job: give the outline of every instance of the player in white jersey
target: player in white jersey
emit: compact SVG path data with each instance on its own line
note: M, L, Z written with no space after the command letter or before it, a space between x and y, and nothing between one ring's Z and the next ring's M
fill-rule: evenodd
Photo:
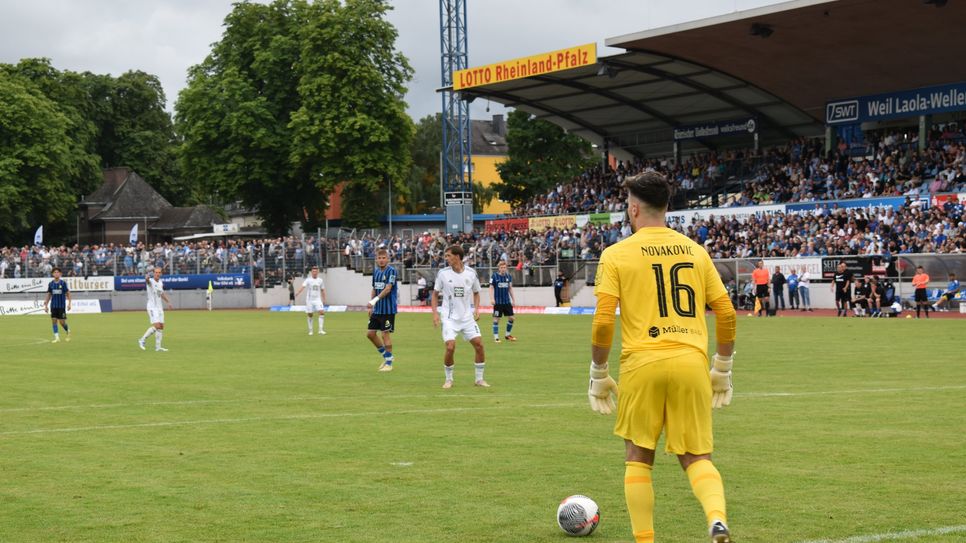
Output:
M452 387L456 335L461 335L470 342L475 351L475 386L490 387L483 377L485 365L483 348L479 326L476 322L479 318L480 284L477 274L472 268L464 266L462 260L464 252L460 245L452 245L445 250L444 257L449 266L438 273L432 295L433 318L434 328L442 324L442 335L445 346L444 364L445 380L442 388L447 389ZM443 298L442 319L438 307L440 294ZM472 293L472 303L469 297Z
M303 290L307 290L305 309L307 317L308 331L308 335L313 335L313 319L314 313L318 313L318 323L319 335L325 335L324 326L324 321L326 297L325 290L324 281L319 275L319 270L318 266L313 266L311 270L311 275L304 280L302 285L295 295L297 298Z
M147 276L145 282L147 297L147 310L151 324L143 336L137 342L141 350L145 350L145 342L153 333L155 337L155 351L166 353L167 349L162 347L162 339L164 327L164 304L166 303L169 309L174 309L169 299L163 290L163 283L161 279L162 268L155 267L152 274Z

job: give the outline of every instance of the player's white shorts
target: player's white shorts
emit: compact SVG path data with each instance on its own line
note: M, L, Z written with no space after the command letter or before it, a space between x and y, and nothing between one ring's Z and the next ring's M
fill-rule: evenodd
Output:
M444 318L441 319L442 329L442 337L444 342L455 340L457 336L461 334L464 339L468 341L481 336L480 329L477 322L472 319L467 320L457 321Z
M149 318L151 324L158 323L164 324L164 309L149 309L147 310Z
M307 314L316 312L320 313L324 313L324 304L320 301L307 301L305 310Z

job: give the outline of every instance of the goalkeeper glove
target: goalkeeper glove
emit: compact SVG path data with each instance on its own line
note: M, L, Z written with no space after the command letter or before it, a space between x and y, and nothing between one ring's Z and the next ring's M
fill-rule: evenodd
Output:
M712 391L712 408L719 408L729 405L733 396L732 375L733 355L724 358L716 353L713 357L712 366L710 372Z
M616 405L612 396L617 394L617 384L609 375L607 364L597 365L592 360L590 370L590 378L588 394L589 400L592 410L604 415L609 414L615 409Z

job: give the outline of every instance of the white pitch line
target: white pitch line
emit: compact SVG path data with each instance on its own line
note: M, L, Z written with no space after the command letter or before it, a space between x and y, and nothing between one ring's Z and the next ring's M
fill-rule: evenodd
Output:
M948 386L914 387L888 388L866 389L842 390L813 391L805 392L755 392L735 393L734 396L751 398L760 397L792 397L845 394L868 394L898 392L957 390L966 389L966 385L950 385Z
M41 406L0 408L0 413L73 410L86 409L105 409L148 406L169 406L247 403L255 404L260 403L276 403L358 399L390 399L439 398L518 398L525 395L513 394L460 394L435 393L431 394L384 395L322 396L308 396L220 399L179 400L100 404L83 404L52 406ZM527 393L525 397L544 396L584 396L586 392L561 394L547 393Z
M312 419L402 415L419 414L432 414L496 410L517 409L523 407L535 409L574 407L573 403L559 404L534 404L523 406L510 406L506 405L498 406L442 408L348 413L316 413L268 417L226 418L177 421L163 421L146 423L86 426L82 427L48 428L0 432L0 436L81 432L105 430L128 429L197 425L237 424L241 423L292 420L307 420Z
M966 525L956 525L930 529L923 529L875 534L860 535L839 539L824 539L803 541L798 543L874 543L884 541L891 541L917 538L921 537L966 532Z
M31 412L92 409L105 409L148 406L206 405L240 403L278 403L308 401L375 399L451 398L510 398L542 396L560 397L565 396L585 396L585 392L571 392L569 393L529 393L525 395L515 394L454 394L442 393L426 394L351 396L308 396L253 398L179 400L100 404L86 404L0 408L0 413ZM798 397L847 394L876 394L881 393L956 390L966 389L966 384L945 386L865 389L794 392L736 392L734 397L745 398Z

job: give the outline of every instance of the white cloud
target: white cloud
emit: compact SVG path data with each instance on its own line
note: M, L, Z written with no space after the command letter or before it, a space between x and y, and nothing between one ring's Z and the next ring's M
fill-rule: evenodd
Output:
M107 0L0 0L0 63L14 63L25 57L50 57L57 68L117 75L129 70L140 70L157 75L164 86L170 109L186 79L187 68L204 60L212 43L220 40L223 19L231 9L232 0L165 0L141 1ZM709 16L776 3L772 0L596 0L468 0L469 65L478 65L591 42L599 43L599 54L607 54L602 44L606 38ZM440 98L434 91L440 84L439 0L394 0L390 19L399 31L398 48L409 58L415 72L407 98L410 114L416 119L440 110ZM473 103L474 117L485 117L486 102ZM494 103L490 113L503 111Z

